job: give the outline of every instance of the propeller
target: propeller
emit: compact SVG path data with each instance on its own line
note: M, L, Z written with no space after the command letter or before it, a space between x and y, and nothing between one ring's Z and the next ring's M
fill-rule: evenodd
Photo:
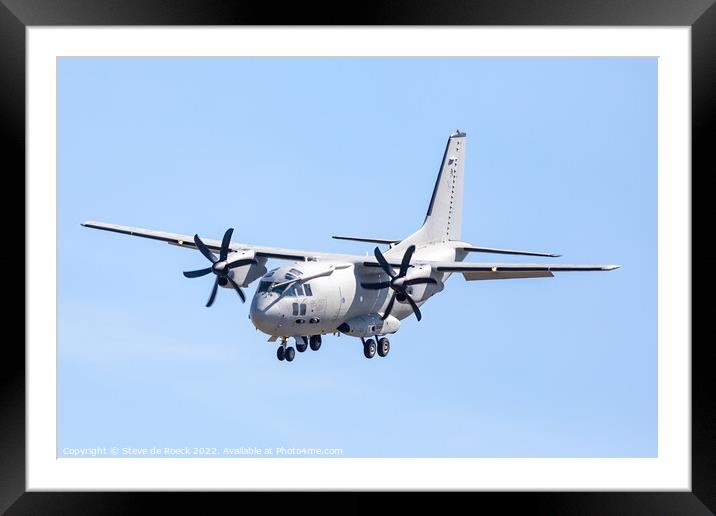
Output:
M206 307L210 307L213 303L219 286L225 286L230 283L236 291L243 302L245 302L246 297L239 285L231 278L231 269L251 264L259 263L254 259L242 259L230 262L226 262L229 254L229 247L234 228L229 228L225 233L222 240L218 258L206 245L196 233L194 236L194 242L199 251L213 264L207 268L191 271L183 271L184 276L188 278L198 278L213 273L217 275L209 298Z
M375 248L374 254L380 266L386 274L390 277L389 281L374 283L361 283L361 287L371 290L380 290L388 288L392 289L393 293L382 317L384 321L390 314L396 299L400 302L408 301L419 322L422 317L418 306L406 290L408 286L420 284L437 284L436 280L432 278L419 278L405 279L413 255L416 248L412 244L406 251L402 258L398 274L396 274L392 267L387 261L378 247Z

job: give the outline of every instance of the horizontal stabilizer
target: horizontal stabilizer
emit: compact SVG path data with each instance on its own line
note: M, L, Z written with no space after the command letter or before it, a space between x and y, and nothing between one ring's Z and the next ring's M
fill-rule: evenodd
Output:
M358 237L344 236L332 236L333 239L354 241L363 242L383 244L395 244L400 242L400 240L391 240L375 238Z
M521 255L532 256L555 257L560 257L560 254L527 251L513 250L502 249L482 247L476 247L470 246L460 248L467 252L485 253L494 254Z

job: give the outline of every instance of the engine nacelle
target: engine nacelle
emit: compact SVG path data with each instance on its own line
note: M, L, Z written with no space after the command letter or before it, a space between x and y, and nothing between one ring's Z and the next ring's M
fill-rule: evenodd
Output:
M340 332L350 336L361 337L368 337L385 334L391 334L397 332L400 327L400 322L396 317L389 315L384 321L376 312L371 314L363 315L355 317L346 321L337 328Z
M435 284L423 284L413 285L406 287L407 292L416 302L420 302L445 289L442 281L436 279L437 283ZM432 268L428 265L421 265L409 269L405 278L406 281L411 279L420 278L428 278L432 277Z
M232 252L226 257L229 264L237 260L250 259L254 259L258 262L255 264L250 264L231 269L231 278L241 287L247 287L250 283L264 275L267 271L265 265L267 258L256 258L254 250L245 250ZM229 289L232 285L227 285Z

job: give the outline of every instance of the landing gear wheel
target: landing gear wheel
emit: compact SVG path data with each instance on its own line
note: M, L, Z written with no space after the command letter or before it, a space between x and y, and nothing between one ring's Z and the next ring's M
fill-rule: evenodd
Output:
M374 340L370 339L364 342L364 356L369 359L373 358L376 352L376 344Z
M320 348L322 343L322 339L320 335L314 335L310 337L310 348L314 351L318 351Z
M306 337L299 339L296 344L296 349L297 351L302 353L306 350L308 346L307 342L304 340L302 340Z
M379 356L381 357L385 357L389 353L390 347L390 341L386 338L381 338L378 342L378 347L377 351Z
M285 351L285 358L287 362L291 362L294 360L296 351L293 347L287 347Z
M285 358L285 350L283 346L279 346L277 349L277 358L279 361L283 361Z

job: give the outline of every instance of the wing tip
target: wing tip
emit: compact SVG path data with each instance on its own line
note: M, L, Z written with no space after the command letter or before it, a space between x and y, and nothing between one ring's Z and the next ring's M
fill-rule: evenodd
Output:
M614 270L621 268L621 265L607 265L603 267L603 270L609 271Z

